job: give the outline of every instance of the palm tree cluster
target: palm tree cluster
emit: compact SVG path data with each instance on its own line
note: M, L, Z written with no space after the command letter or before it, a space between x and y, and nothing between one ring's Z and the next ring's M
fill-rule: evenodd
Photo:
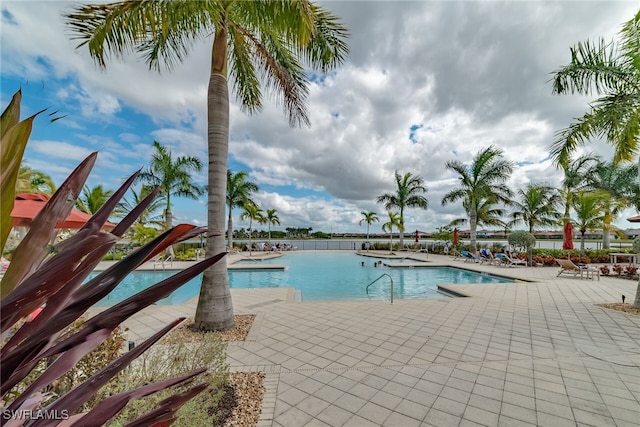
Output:
M544 183L530 183L523 189L518 189L514 200L514 193L506 184L514 168L513 163L504 159L502 150L492 146L479 151L469 164L453 160L445 164L447 168L457 174L458 185L444 195L442 205L460 201L468 217L452 220L449 226L456 226L468 221L470 228L470 245L477 250L477 227L481 225L498 226L509 229L523 223L531 233L537 230L557 227L571 220L581 233L583 250L585 233L590 230L603 230L603 248L609 248L610 231L621 233L613 225L620 213L638 198L638 188L633 179L638 173L636 165L619 166L591 155L577 158L564 166L565 178L560 189ZM396 171L395 178L396 192L385 193L377 198L378 203L385 203L386 208L399 208L399 212L389 211L389 221L383 224L383 231L391 232L395 227L403 236L405 207L427 208L428 203L423 194L428 191L420 176L407 173L403 176ZM363 212L360 224L367 223L367 236L372 222L377 220L376 212Z
M252 231L252 226L254 221L260 224L268 224L268 238L270 243L271 237L271 226L281 224L276 209L268 209L265 213L251 197L253 193L260 189L257 184L248 180L248 174L244 171L234 172L228 169L227 174L227 180L226 203L228 207L228 215L227 236L229 248L233 248L233 208L241 208L242 212L239 217L240 220L249 220L249 238L251 241Z

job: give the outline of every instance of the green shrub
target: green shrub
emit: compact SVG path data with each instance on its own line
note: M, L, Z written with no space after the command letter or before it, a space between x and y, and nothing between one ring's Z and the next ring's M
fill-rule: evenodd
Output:
M534 236L530 233L525 231L515 231L508 236L508 243L517 249L519 248L525 250L528 248L532 248L535 244L536 240Z
M192 248L191 248L184 251L179 251L175 253L175 259L178 260L184 261L191 260L195 260L196 258L196 249Z
M141 386L147 383L169 379L200 368L207 368L208 371L195 378L199 382L207 382L208 388L185 404L177 413L178 418L173 425L188 427L202 427L214 425L216 418L215 407L224 393L224 388L228 383L229 372L226 362L226 343L222 342L218 333L210 333L202 334L202 341L191 342L177 330L172 336L171 344L159 344L140 359L131 365L130 369L112 385L112 391L118 392ZM189 387L182 386L176 390L166 390L132 402L108 425L114 427L122 426L154 409L159 401L173 395L177 391L186 391Z

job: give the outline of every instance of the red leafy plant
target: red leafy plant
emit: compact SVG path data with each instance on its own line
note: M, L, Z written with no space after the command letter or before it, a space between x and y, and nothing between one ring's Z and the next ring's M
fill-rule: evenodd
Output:
M606 276L610 275L611 271L608 265L604 265L600 267L600 269L601 273Z
M637 274L638 268L635 266L630 264L626 266L625 267L624 272L627 276L631 278Z
M106 398L87 413L77 413L85 402L95 396L101 387L184 319L177 319L137 346L112 362L72 390L60 396L51 396L48 390L86 355L98 347L126 319L163 298L224 257L223 253L208 258L111 307L83 323L81 328L68 336L61 336L87 309L111 292L130 272L171 245L201 234L206 230L182 223L165 232L85 283L86 278L157 194L155 190L128 214L109 232L100 231L113 210L137 176L138 172L132 175L76 234L55 245L56 223L68 216L96 160L97 153L92 153L74 170L32 222L29 232L17 247L1 282L0 323L3 345L0 351L0 372L3 403L0 425L56 425L63 420L76 426L91 426L102 425L112 418L132 399L136 399L176 385L191 383L206 370L199 369L176 378L153 383ZM20 91L2 114L0 184L2 197L0 249L4 248L7 238L18 170L34 117L19 122ZM134 421L131 425L165 425L171 422L180 406L206 388L206 384L197 384L160 402L154 410ZM46 369L29 385L18 393L11 391L46 360ZM40 313L30 321L24 322L25 318L41 307Z
M614 272L616 272L618 276L621 276L624 269L624 267L618 264L614 264L612 268Z

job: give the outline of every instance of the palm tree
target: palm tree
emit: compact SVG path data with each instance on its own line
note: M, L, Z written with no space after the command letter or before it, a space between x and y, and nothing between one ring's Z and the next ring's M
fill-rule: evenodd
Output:
M603 197L603 249L608 249L610 246L610 231L614 230L613 224L622 210L632 205L637 187L635 184L635 177L638 173L636 165L617 166L612 162L598 162L586 179L587 188L593 191L599 191Z
M280 221L276 209L268 209L266 212L265 220L268 225L268 238L270 244L271 242L271 225L280 225Z
M589 111L567 128L559 132L552 148L552 153L557 164L563 165L575 149L593 137L604 137L615 149L613 161L617 164L621 161L631 161L638 152L638 142L640 135L640 63L638 59L640 48L640 10L625 24L619 34L619 41L607 43L601 38L597 46L589 42L581 43L571 49L572 60L570 64L556 71L553 84L553 92L558 94L577 93L590 95L594 92L600 97L590 104ZM640 310L640 279L639 279L633 306ZM640 156L638 156L638 182L640 186Z
M383 203L386 209L399 208L399 222L402 227L398 227L400 232L400 249L403 249L404 217L404 212L405 208L417 208L428 209L428 199L422 195L428 191L426 186L422 177L415 175L415 176L408 172L402 176L395 170L395 175L396 189L394 193L385 193L377 197L377 203Z
M257 192L259 189L258 185L253 182L247 180L249 173L242 171L235 173L228 169L227 171L226 194L226 203L228 207L227 234L228 245L231 250L233 247L233 225L232 212L234 208L242 208L248 203L253 203L255 204L251 198L252 193Z
M359 225L360 225L364 222L368 223L367 224L367 242L366 246L368 252L369 249L369 237L370 225L374 222L380 221L379 220L379 219L376 212L371 211L365 212L367 211L362 211L363 218L359 221Z
M393 242L392 238L393 234L393 227L397 227L401 234L405 230L401 220L401 216L398 212L394 212L388 211L389 219L387 222L382 225L382 230L390 233L390 252L393 252Z
M573 194L578 191L586 190L586 180L593 170L598 161L598 157L591 154L587 154L574 158L568 158L566 162L560 165L564 173L564 178L562 182L562 187L564 202L564 207L563 226L569 220Z
M342 63L348 51L345 41L349 33L335 16L323 8L306 0L249 1L227 0L223 1L197 2L125 1L98 6L79 6L71 13L66 15L67 23L81 42L79 46L87 46L91 55L102 68L106 67L106 58L112 53L120 56L127 52L139 52L152 69L160 70L161 61L169 68L184 58L195 40L213 35L211 66L208 90L208 140L209 170L208 225L207 254L216 254L225 251L225 237L216 232L225 228L225 197L229 134L229 94L227 77L230 73L236 94L244 110L250 113L260 111L262 104L261 78L265 87L282 95L284 108L291 124L310 124L305 104L308 73L299 59L303 59L312 71L326 73ZM219 330L232 328L234 320L226 263L217 263L205 272L195 317L195 325L198 329Z
M571 48L571 64L554 71L553 86L553 94L577 93L588 95L595 93L600 97L588 105L590 110L567 128L559 132L552 148L552 154L557 164L561 165L566 164L577 147L593 137L602 137L614 145L614 163L632 160L637 153L640 134L640 62L638 58L640 50L640 10L634 17L624 25L619 34L619 41L607 43L602 38L597 44L587 41Z
M158 214L157 211L161 209L165 203L164 196L159 194L138 217L135 222L144 226L150 225L164 228L165 224L162 214ZM117 217L124 217L135 207L139 205L150 193L154 188L143 185L137 193L132 187L131 191L132 195L131 201L125 196L114 211L117 215Z
M513 202L515 210L511 215L512 219L511 223L515 224L521 221L527 225L530 233L533 234L534 230L537 226L544 227L554 226L559 223L561 216L557 209L560 203L560 196L557 190L551 186L543 185L529 184L524 190L520 189L518 193L520 201Z
M164 214L165 220L165 229L170 229L172 225L171 196L190 198L195 200L204 193L204 189L194 183L192 173L201 171L202 167L202 163L198 158L189 156L183 156L173 159L171 151L157 141L154 141L152 145L154 151L151 159L150 166L139 174L138 179L144 182L147 186L154 187L160 187L160 193L166 202Z
M470 235L470 243L473 251L477 251L476 240L476 234L478 219L478 212L488 208L487 201L491 205L499 203L510 205L512 193L506 182L513 170L513 163L503 159L503 150L491 146L478 152L469 166L457 161L450 161L446 162L446 168L458 173L459 186L445 195L442 200L442 206L461 199L465 210L469 213Z
M249 219L249 229L248 227L250 244L249 246L251 249L252 243L252 225L253 221L260 223L266 222L263 212L255 203L251 202L246 202L243 207L243 211L240 216L240 220L244 220Z
M19 172L16 184L16 193L37 193L49 195L53 195L56 189L56 186L51 177L47 174L38 170L33 169L28 166L21 166Z
M575 196L572 203L572 206L576 214L575 224L581 232L581 254L584 255L585 243L585 235L586 231L591 230L602 229L604 219L603 208L603 201L606 195L598 191L594 192L580 191Z
M97 212L100 207L110 198L114 191L112 190L105 190L100 184L91 188L89 186L85 185L80 196L76 202L76 208L85 213L92 215Z

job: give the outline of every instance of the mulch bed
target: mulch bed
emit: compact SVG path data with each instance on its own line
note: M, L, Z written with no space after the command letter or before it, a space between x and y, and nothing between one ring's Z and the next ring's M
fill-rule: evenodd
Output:
M608 303L604 304L596 304L597 306L610 309L621 311L632 314L636 315L640 315L640 310L635 308L630 304L626 303Z
M219 415L213 427L254 427L258 423L265 391L264 382L265 376L264 372L231 372L229 376L229 383L225 388L225 392L215 410ZM194 328L194 318L188 318L162 340L163 345L175 343L178 339L182 342L186 341L197 342L202 341L206 335L213 332L203 332ZM245 341L256 315L234 315L235 324L233 328L219 333L223 342Z
M192 342L201 342L208 334L217 332L202 332L194 327L194 318L188 318L161 340L161 344L172 344L177 341L181 342L185 341ZM219 332L222 341L226 342L237 341L245 341L256 315L251 314L243 314L241 315L234 315L235 324L233 328L226 331Z

